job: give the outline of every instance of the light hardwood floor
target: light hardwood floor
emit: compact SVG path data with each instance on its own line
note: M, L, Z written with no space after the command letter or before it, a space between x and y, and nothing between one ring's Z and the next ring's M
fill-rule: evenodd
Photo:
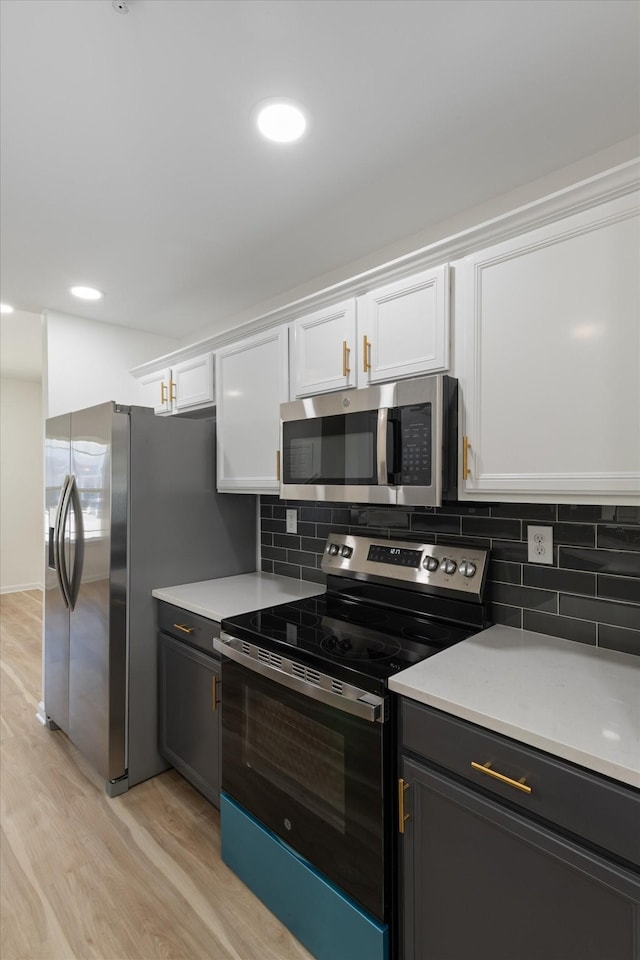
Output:
M0 779L1 813L0 954L3 960L147 960L312 960L309 954L220 860L219 814L174 771L168 771L111 800L106 797L100 781L62 732L51 732L37 722L36 711L41 695L41 593L34 591L0 596Z

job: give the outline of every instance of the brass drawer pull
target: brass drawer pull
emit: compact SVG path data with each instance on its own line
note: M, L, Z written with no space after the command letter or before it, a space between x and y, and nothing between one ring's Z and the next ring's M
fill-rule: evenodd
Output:
M281 475L281 457L280 450L276 450L276 480L280 483Z
M487 762L482 765L476 762L472 761L470 766L474 769L511 786L527 794L532 794L532 787L526 784L524 776L517 781L491 769L491 763Z
M347 344L346 339L343 343L343 353L342 357L343 361L343 376L346 378L351 371L348 365L348 361L350 350Z
M191 634L195 629L182 624L173 623L173 627L187 634Z
M217 688L218 680L215 674L212 678L212 711L216 713L218 705L217 694Z
M168 400L168 392L166 384L162 381L160 385L161 389L161 405L164 405Z
M170 395L169 399L173 402L177 402L176 386L176 382L170 379Z
M462 476L463 480L468 480L470 473L468 462L468 456L470 445L467 435L463 437L462 466Z
M404 806L404 795L409 786L409 785L403 778L399 778L398 783L398 812L399 822L398 827L400 835L405 833L405 824L411 815L405 813Z
M366 334L363 337L363 372L367 374L367 371L371 369L371 344L368 340Z

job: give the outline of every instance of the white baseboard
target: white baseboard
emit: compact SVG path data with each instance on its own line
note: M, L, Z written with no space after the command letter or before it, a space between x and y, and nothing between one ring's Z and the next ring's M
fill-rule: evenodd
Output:
M42 583L32 583L30 584L22 584L6 586L0 586L0 594L20 592L25 592L35 590L43 591L43 587Z

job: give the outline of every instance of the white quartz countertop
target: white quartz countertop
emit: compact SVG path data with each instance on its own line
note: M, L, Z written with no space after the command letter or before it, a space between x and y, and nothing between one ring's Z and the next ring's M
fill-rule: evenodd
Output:
M266 573L255 572L228 577L154 589L152 593L153 597L175 605L196 614L218 621L230 616L325 593L325 586Z
M393 691L613 778L640 788L640 657L499 625L494 626L393 676L388 683Z

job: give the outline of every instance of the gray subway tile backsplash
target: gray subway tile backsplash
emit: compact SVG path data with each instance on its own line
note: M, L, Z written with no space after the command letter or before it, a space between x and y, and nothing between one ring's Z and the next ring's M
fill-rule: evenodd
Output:
M602 575L598 575L597 582L597 596L605 598L631 602L632 603L640 604L640 581L635 578L625 578Z
M555 615L537 611L523 610L523 625L524 629L586 644L595 645L597 641L597 623Z
M566 547L560 546L559 551L558 565L563 568L583 570L603 574L607 574L640 578L640 549L634 552L604 549L584 549L576 547Z
M609 625L598 624L598 645L604 648L615 650L625 653L637 654L640 649L640 631L632 630Z
M331 531L483 547L491 551L490 580L492 621L640 656L640 507L581 505L478 503L448 504L441 508L378 507L359 504L312 503L304 501L286 501L264 496L260 502L262 570L321 584L326 579L319 566L326 541ZM554 526L554 565L527 563L527 525L531 523ZM286 533L285 509L295 507L299 526L295 535Z
M498 581L503 583L522 584L523 569L522 564L511 562L496 560L491 560L489 574L492 582ZM546 586L542 583L541 586Z
M552 523L554 543L591 547L595 546L595 530L594 525L574 523L563 523Z
M537 524L549 524L554 522L557 518L557 509L556 505L550 504L530 504L506 503L504 504L496 503L490 505L490 516L495 517L514 518Z
M467 516L462 519L462 534L474 537L488 537L493 539L521 541L522 537L522 524L520 520L495 517L481 517Z
M492 599L497 602L519 607L524 609L539 610L554 613L558 613L558 593L550 591L504 583L498 581L492 584Z
M460 535L461 531L461 520L460 516L431 513L420 514L416 513L411 518L411 529L416 532L426 532L455 534Z
M596 596L596 578L595 574L562 569L552 566L525 564L522 568L523 585L558 591L565 593L582 594Z
M600 525L597 527L598 547L605 548L610 548L628 551L640 552L640 527L636 526L619 526Z
M610 601L606 599L600 599L559 594L559 612L563 615L631 629L640 630L640 605Z
M522 622L523 610L518 607L513 607L498 603L492 603L492 617L494 622L508 626L514 627L520 629L522 628Z
M562 504L557 507L559 521L582 522L597 524L606 523L633 524L640 525L640 506L578 505L566 505Z

